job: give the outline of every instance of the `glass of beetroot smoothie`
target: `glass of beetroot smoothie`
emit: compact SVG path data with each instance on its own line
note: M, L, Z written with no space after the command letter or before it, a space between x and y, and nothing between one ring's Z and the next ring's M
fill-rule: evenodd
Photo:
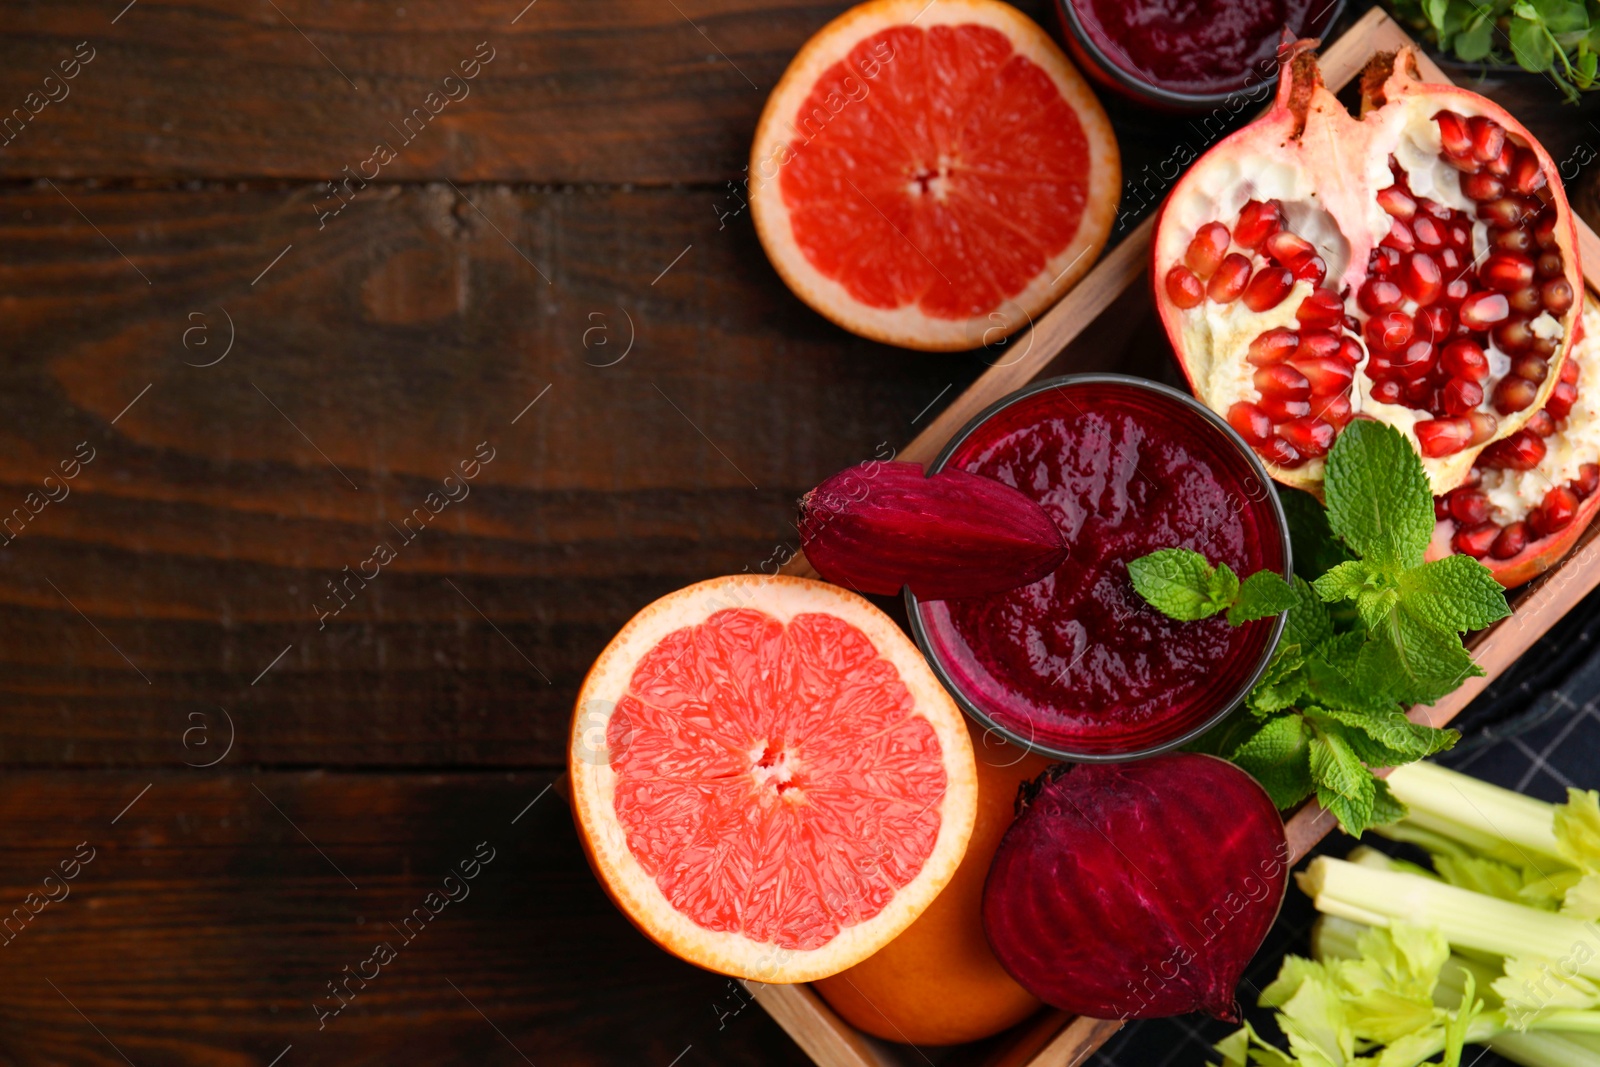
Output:
M1221 615L1191 623L1173 620L1146 604L1132 588L1127 562L1161 548L1187 547L1245 577L1263 568L1291 576L1289 533L1280 502L1260 461L1224 420L1184 393L1144 379L1100 374L1053 378L1032 384L995 404L960 431L930 467L930 473L952 466L1002 481L1033 497L1055 519L1072 549L1055 573L1030 586L986 597L920 602L907 591L907 607L914 636L941 679L967 712L1009 739L1056 758L1109 761L1149 755L1184 743L1210 728L1239 703L1263 673L1284 627L1283 615L1232 628Z

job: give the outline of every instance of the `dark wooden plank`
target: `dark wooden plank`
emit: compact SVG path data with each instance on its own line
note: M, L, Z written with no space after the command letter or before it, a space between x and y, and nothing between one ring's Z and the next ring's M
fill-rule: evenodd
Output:
M678 1067L706 1064L802 1064L805 1059L758 1007L738 1012L726 979L681 963L651 945L611 905L583 860L566 806L552 790L519 815L550 783L550 775L217 774L182 770L162 773L8 774L0 785L0 914L25 909L0 936L0 1062L17 1065L124 1065L113 1045L137 1065L265 1065L291 1044L279 1067L313 1064L523 1064L515 1048L537 1064L631 1063L665 1067L692 1045ZM339 1006L326 985L364 967L378 942L389 942L395 956L339 1014L320 1021L317 1012ZM402 923L418 907L438 910L430 922ZM493 853L465 882L461 862ZM458 899L428 902L428 894L447 890Z
M744 217L719 230L708 192L540 193L474 186L472 208L446 184L372 190L319 231L309 189L206 189L180 194L59 185L0 193L0 306L9 330L0 383L0 519L12 518L0 556L0 690L8 707L0 758L9 764L202 762L180 743L191 713L229 712L239 731L233 759L282 764L557 764L576 683L611 633L654 596L715 573L758 568L787 536L795 497L826 474L911 436L923 408L964 388L982 357L901 353L851 338L802 307L771 272ZM397 529L486 440L495 456L409 545ZM397 555L323 630L316 611L339 606L326 585L364 567L381 542ZM45 478L85 442L95 457L24 525L12 513L44 499Z
M739 176L764 99L801 43L843 8L839 3L775 3L752 0L557 0L507 0L409 0L403 5L319 0L141 0L112 24L123 2L75 0L0 6L0 108L24 107L30 92L42 103L0 151L0 176L135 177L286 177L325 181L368 158L377 142L389 140L400 156L381 170L386 180L448 177L456 181L601 182L621 183L720 182ZM494 57L407 145L402 122L486 41ZM58 67L85 40L93 57L71 82L60 82ZM1023 6L1043 21L1050 10L1042 0L1027 0Z

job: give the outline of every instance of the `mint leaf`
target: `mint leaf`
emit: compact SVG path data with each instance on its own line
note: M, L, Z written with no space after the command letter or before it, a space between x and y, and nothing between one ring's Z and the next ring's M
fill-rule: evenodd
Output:
M1355 598L1368 587L1370 581L1378 577L1364 561L1352 560L1335 566L1313 582L1313 587L1321 599L1329 603Z
M1407 806L1396 798L1383 779L1374 779L1375 792L1373 809L1369 819L1369 825L1374 826L1388 825L1397 822L1408 814Z
M1288 618L1281 645L1298 645L1303 649L1310 649L1333 634L1333 625L1326 607L1311 585L1297 576L1292 583L1295 599L1288 610Z
M1397 766L1416 761L1453 746L1459 735L1456 731L1437 729L1414 723L1395 708L1362 711L1333 707L1307 708L1307 714L1318 727L1337 731L1365 765L1376 768Z
M1484 673L1471 658L1454 632L1438 629L1418 619L1402 604L1391 612L1383 626L1375 630L1362 652L1360 667L1364 677L1390 679L1388 690L1399 702L1407 704L1430 704L1456 689L1467 679Z
M1369 677L1363 664L1362 652L1368 640L1365 633L1354 631L1336 635L1320 644L1306 658L1304 674L1306 695L1319 704L1358 710L1380 710L1397 708L1396 702L1389 693L1390 679Z
M1297 599L1294 589L1279 575L1265 569L1250 575L1239 588L1234 605L1228 612L1227 620L1230 625L1237 626L1258 619L1278 614L1291 608Z
M1339 563L1353 558L1351 553L1333 532L1329 524L1326 511L1320 502L1309 493L1276 485L1276 490L1288 522L1295 574L1311 582Z
M1510 615L1503 589L1484 565L1470 556L1457 554L1424 564L1401 575L1398 585L1401 598L1409 611L1419 619L1440 629L1455 631L1479 629Z
M1376 789L1373 777L1344 738L1340 729L1319 727L1316 737L1311 741L1309 759L1317 797L1324 808L1333 813L1346 833L1357 836L1369 825L1376 801Z
M1270 715L1293 706L1304 693L1304 681L1301 671L1303 663L1300 653L1300 646L1280 643L1278 650L1262 677L1248 695L1246 703L1251 712L1259 716Z
M1130 561L1127 566L1133 586L1140 596L1163 614L1181 621L1192 621L1207 618L1230 607L1239 590L1238 577L1225 564L1216 569L1199 553L1186 549L1173 548L1160 550Z
M1263 724L1255 734L1236 748L1229 758L1258 781L1281 810L1292 807L1311 794L1313 787L1309 762L1309 734L1300 715L1292 714L1277 717Z
M1364 625L1370 630L1379 628L1400 600L1400 595L1395 588L1377 588L1363 591L1357 598L1357 608Z
M1374 570L1393 574L1421 563L1435 526L1431 491L1419 455L1409 440L1393 428L1372 420L1354 420L1339 436L1329 454L1325 479L1325 494L1330 525Z

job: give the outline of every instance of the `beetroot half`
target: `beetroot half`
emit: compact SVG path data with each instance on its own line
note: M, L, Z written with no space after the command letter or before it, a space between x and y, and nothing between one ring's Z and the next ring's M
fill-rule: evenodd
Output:
M1052 572L1066 559L1068 548L1056 523L1040 505L1019 490L995 480L952 468L927 477L918 463L873 463L845 469L806 494L800 502L798 527L807 559L826 580L869 594L896 595L907 585L920 599L935 600L986 595L1033 584Z
M1059 765L1021 788L1016 821L1003 838L988 875L983 902L983 926L999 960L1024 988L1058 1009L1103 1019L1165 1017L1199 1010L1230 1022L1238 1022L1237 983L1277 916L1287 885L1289 849L1283 822L1267 794L1247 773L1208 754L1172 753L1130 763Z

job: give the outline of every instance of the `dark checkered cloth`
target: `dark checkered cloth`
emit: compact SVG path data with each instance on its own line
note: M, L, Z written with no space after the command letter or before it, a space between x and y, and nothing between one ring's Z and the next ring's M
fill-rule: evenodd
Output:
M1459 716L1455 724L1463 733L1463 740L1439 762L1483 779L1549 801L1564 801L1567 787L1596 788L1600 786L1600 600L1598 591L1577 606ZM1089 1063L1091 1067L1190 1067L1219 1061L1210 1046L1236 1028L1198 1015L1147 1021L1124 1027ZM1241 984L1240 999L1258 1032L1278 1036L1269 1012L1254 1007L1259 990L1274 979L1286 952L1309 956L1309 930L1316 916L1307 898L1292 883L1280 918ZM1462 1067L1505 1067L1508 1062L1485 1049L1469 1046ZM1318 851L1343 855L1354 843L1335 831Z

